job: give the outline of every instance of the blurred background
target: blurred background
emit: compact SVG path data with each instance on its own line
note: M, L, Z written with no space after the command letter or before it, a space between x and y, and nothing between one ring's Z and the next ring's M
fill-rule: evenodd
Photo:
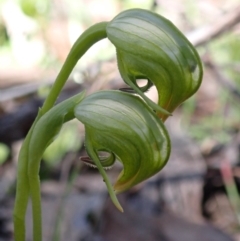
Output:
M142 8L151 10L162 15L172 21L188 38L196 46L204 65L204 80L198 93L180 106L166 122L172 141L172 153L168 163L161 173L118 197L125 211L123 215L114 208L109 200L105 185L98 171L82 164L78 157L86 155L84 148L84 127L75 121L66 124L57 139L47 150L43 158L41 169L44 240L95 241L147 240L174 241L221 241L240 240L240 76L240 0L177 0L67 0L0 0L0 241L13 241L12 211L15 195L17 157L22 142L59 71L73 43L86 28L100 21L109 21L121 11L130 8ZM59 99L61 101L85 89L90 93L103 89L118 89L125 86L118 72L114 46L107 40L103 40L93 46L78 63ZM31 240L31 212L30 207L27 214L27 240ZM122 168L118 163L107 173L114 180ZM154 89L148 93L154 100L155 94Z

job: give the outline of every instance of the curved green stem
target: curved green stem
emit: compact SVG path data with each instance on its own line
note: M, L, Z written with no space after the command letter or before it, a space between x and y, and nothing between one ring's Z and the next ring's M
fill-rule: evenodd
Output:
M30 192L29 184L31 181L28 177L28 171L29 159L28 155L29 149L29 145L31 138L33 127L43 115L51 109L54 105L60 93L70 74L78 61L91 46L102 39L107 37L106 32L106 28L107 22L103 22L94 25L85 31L77 40L73 46L62 68L57 77L47 98L44 103L42 108L39 112L38 116L34 123L25 140L22 146L18 162L17 192L14 210L14 228L15 232L14 236L16 241L25 241L25 215ZM41 229L40 225L37 225L37 230ZM38 204L35 209L38 209ZM36 232L36 237L38 232ZM31 197L34 199L34 196ZM37 240L41 240L41 238Z
M51 90L42 108L42 114L46 113L49 109L51 109L58 97L62 89L73 69L78 61L86 52L89 48L97 42L107 37L106 30L106 26L108 22L103 22L96 24L87 29L76 41L67 57L67 58L53 85Z

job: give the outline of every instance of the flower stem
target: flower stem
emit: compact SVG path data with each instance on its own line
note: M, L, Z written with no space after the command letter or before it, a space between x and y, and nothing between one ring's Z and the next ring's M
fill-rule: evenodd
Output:
M62 89L73 69L77 63L79 59L83 56L90 47L97 42L107 37L106 30L106 28L107 22L103 22L96 24L87 29L77 40L70 51L64 64L56 79L48 96L46 99L42 108L42 114L46 113L49 109L51 109L58 97Z

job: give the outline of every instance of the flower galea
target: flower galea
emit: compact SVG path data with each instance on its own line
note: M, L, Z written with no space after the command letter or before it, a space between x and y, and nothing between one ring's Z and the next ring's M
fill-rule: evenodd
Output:
M98 152L103 151L108 152L110 156L120 161L123 165L123 169L118 178L114 186L115 192L119 193L145 180L161 170L168 160L170 152L170 140L166 129L162 122L140 97L118 91L100 91L87 97L76 106L75 111L75 115L77 119L84 123L86 132L85 141L86 150L97 167L101 165L105 167L110 164L105 165L103 160L98 156Z
M108 38L116 46L118 66L120 73L124 81L150 105L157 113L162 120L166 120L176 107L195 93L198 89L201 83L202 77L202 65L198 53L192 45L182 33L167 19L159 15L146 10L138 9L132 9L123 12L116 16L113 20L109 22L106 29ZM148 90L152 85L156 86L158 93L158 106L154 103L143 94ZM149 81L145 87L140 87L136 84L138 79L145 79Z

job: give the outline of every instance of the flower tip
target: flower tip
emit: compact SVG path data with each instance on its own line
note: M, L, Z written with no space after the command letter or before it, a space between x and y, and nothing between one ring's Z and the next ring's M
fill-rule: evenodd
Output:
M122 207L121 206L116 208L122 213L124 213L124 211Z
M112 199L113 202L115 206L119 211L123 213L124 211L121 205L117 199L115 200Z

